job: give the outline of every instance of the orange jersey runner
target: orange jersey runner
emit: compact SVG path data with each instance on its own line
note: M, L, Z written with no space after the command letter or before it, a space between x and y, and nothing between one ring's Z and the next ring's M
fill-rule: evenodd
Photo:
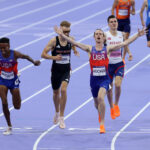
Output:
M116 8L116 15L117 19L128 19L130 16L130 10L131 4L131 0L119 0L118 3L117 7Z

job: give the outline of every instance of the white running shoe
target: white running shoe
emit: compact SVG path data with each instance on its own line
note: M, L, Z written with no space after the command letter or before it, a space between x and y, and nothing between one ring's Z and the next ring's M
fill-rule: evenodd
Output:
M59 112L58 113L56 112L53 119L53 123L55 124L59 123L59 117L60 119Z
M60 121L59 119L60 122L59 127L62 129L66 128L65 122L64 121L64 117L60 117Z
M6 130L6 131L3 132L3 135L11 135L12 133L12 127L8 127Z

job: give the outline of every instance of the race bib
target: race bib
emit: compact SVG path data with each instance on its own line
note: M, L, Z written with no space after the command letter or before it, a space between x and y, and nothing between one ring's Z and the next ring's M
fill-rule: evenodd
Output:
M70 56L68 55L62 55L62 60L57 60L56 63L59 64L66 64L70 63Z
M150 11L148 14L149 18L150 16Z
M122 57L120 56L122 55L120 50L115 50L117 51L113 51L110 53L110 57L116 57L114 58L118 57Z
M124 9L119 9L119 13L117 13L121 16L128 16L128 10Z
M106 74L106 68L103 66L99 67L97 67L93 68L93 76L105 76Z
M8 79L9 80L14 78L14 72L9 72L1 71L1 77L4 79Z

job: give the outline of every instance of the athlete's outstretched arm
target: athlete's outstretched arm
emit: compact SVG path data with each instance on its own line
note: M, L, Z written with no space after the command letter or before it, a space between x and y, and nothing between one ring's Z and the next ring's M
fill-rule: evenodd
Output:
M145 29L139 30L138 28L138 33L130 38L119 44L111 46L108 46L107 49L108 52L120 49L121 48L130 44L137 39L137 38L146 34L146 30Z
M63 33L61 29L56 26L54 26L54 31L59 35L69 42L69 43L73 44L73 45L78 47L83 50L89 53L91 50L90 46L88 45L83 44L75 41L71 38L67 36L64 34Z
M123 53L123 58L124 60L127 52L129 56L128 59L130 62L133 58L131 51L130 51L128 46L125 46ZM126 35L123 31L122 35L123 33L123 38L125 42L126 39Z
M73 53L74 51L75 56L80 56L79 52L77 51L76 46L73 45L72 47Z
M114 2L111 10L111 14L114 15L115 15L114 10L115 12L116 7L118 4L118 0L114 0Z
M141 22L143 27L145 26L145 23L143 18L143 14L144 10L147 6L147 0L144 0L143 4L141 8L140 13Z
M29 56L21 53L17 51L14 51L14 56L16 60L19 58L28 60L28 61L32 62L35 66L39 66L41 62L38 60L34 61L36 60L34 60Z
M80 56L79 52L77 50L75 45L72 45L72 49L75 55L76 56ZM72 38L74 40L75 40L73 36Z
M131 8L132 8L130 12L132 15L135 15L135 0L131 0Z

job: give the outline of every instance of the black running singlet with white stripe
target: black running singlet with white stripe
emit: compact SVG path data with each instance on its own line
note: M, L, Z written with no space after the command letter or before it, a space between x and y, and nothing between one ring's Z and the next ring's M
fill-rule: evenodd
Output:
M71 44L67 42L67 45L65 46L61 46L61 44L60 44L58 36L56 36L56 45L53 51L52 52L52 56L55 56L60 54L62 56L62 60L53 60L52 68L52 72L65 72L70 71L71 67L70 63L71 51L72 46Z

